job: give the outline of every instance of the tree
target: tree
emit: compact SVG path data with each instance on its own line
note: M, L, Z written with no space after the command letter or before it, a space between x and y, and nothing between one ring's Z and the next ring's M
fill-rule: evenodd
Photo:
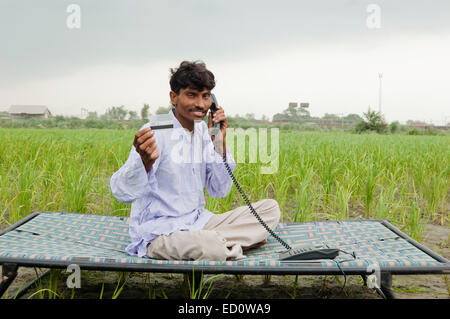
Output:
M278 113L273 116L273 121L281 121L299 123L305 122L309 120L310 119L310 115L309 111L304 108L300 107L289 106L287 109L283 110L283 112L282 113Z
M342 120L338 115L334 114L325 113L323 117L322 118L322 122L327 123L337 124L338 123L342 123Z
M139 119L138 115L136 111L130 111L132 110L128 111L129 116L129 120L135 120Z
M124 120L126 116L128 113L128 111L124 109L124 107L123 105L119 107L114 106L110 108L108 108L105 114L106 119L115 120Z
M390 124L389 129L391 133L396 133L398 132L400 127L400 123L397 121L395 121Z
M65 121L65 117L61 115L56 115L54 118L55 121L57 122L61 122Z
M167 114L169 111L170 109L171 111L172 107L170 104L168 107L164 107L162 106L157 109L156 114Z
M348 115L344 117L344 122L347 124L356 124L363 120L363 118L357 114L348 114Z
M384 133L388 130L387 129L388 126L380 112L372 111L371 112L370 107L367 112L362 115L366 119L360 122L356 125L355 130L356 132L361 133L365 131L374 131L378 133Z
M143 120L147 120L150 114L149 112L149 108L150 108L148 104L144 104L143 108L141 110L141 119Z
M287 122L292 120L288 115L283 112L284 113L277 113L272 117L272 121L277 122Z
M255 120L255 114L253 113L247 113L246 112L245 117L247 120L251 120L251 121Z

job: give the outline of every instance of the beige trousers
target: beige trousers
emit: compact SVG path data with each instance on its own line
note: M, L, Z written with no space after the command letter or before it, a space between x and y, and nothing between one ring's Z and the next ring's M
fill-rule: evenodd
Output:
M182 231L176 231L168 235L161 235L155 238L147 247L147 256L155 259L178 260L208 260L221 261L244 258L243 249L247 248L264 241L270 235L246 206L242 206L230 211L212 216L204 228L200 230ZM276 227L280 218L280 211L277 201L270 199L265 199L252 204L253 207L267 225L272 229Z

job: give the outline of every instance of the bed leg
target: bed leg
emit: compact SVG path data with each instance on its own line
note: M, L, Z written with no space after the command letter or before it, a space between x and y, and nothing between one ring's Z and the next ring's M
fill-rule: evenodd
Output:
M4 263L2 266L2 280L0 283L0 299L6 291L17 275L18 265L13 263Z
M381 282L380 289L376 291L384 298L387 299L395 299L395 296L392 290L392 274L389 272L381 272Z
M364 274L361 275L361 276L363 280L363 285L366 286L367 286L367 276Z

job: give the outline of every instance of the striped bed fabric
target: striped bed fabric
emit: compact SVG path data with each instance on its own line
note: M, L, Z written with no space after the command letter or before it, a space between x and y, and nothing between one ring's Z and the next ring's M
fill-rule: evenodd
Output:
M128 217L52 212L34 212L35 216L0 235L0 263L11 262L24 265L61 265L79 264L91 269L137 269L141 271L186 271L195 267L208 272L273 273L300 273L305 272L316 273L362 272L371 265L376 265L393 273L427 273L450 270L450 264L442 257L434 254L399 231L387 221L374 220L331 221L298 223L280 223L274 231L292 247L302 244L323 244L341 249L340 255L333 260L324 260L285 262L279 260L278 253L285 249L271 235L264 246L247 251L245 259L230 261L194 261L160 260L130 256L125 251L125 247L130 243L128 232Z

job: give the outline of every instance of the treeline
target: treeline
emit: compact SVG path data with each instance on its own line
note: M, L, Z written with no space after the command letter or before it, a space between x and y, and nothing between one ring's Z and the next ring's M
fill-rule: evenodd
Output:
M48 119L31 119L23 121L0 121L0 128L17 128L68 129L138 129L149 120L133 119L122 120L110 119L106 119L101 117L81 119L74 116L63 116L59 115ZM320 131L341 131L339 130L351 131L353 127L326 126L308 125L296 123L272 123L260 120L251 120L238 116L227 116L230 127L247 129L251 127L258 128L269 128L276 127L282 130Z
M412 125L425 124L420 122L408 121L406 126L396 121L388 124L381 113L369 109L362 117L357 114L339 115L326 113L323 117L312 117L306 108L290 106L281 113L274 114L271 122L268 117L263 115L261 119L257 119L251 112L244 115L227 116L230 127L247 129L251 127L258 128L278 128L282 130L327 132L332 131L342 131L358 133L372 132L382 134L406 133L412 135L433 135L444 134L433 127L419 128ZM144 104L139 113L132 110L128 110L123 106L113 106L107 109L105 113L100 115L95 112L87 112L85 120L75 116L67 116L57 115L49 119L31 119L22 121L0 120L0 127L7 128L37 128L86 129L128 129L137 130L146 123L151 115L149 104ZM172 106L162 107L156 109L155 114L167 114ZM7 114L0 114L4 120Z
M281 112L274 115L272 121L277 122L284 122L310 125L313 124L318 125L335 124L343 126L348 125L355 125L363 120L361 116L357 114L349 114L344 116L343 114L333 114L325 113L325 115L321 117L317 117L311 116L307 108L302 107L298 107L290 106Z
M385 121L384 116L379 112L374 111L369 108L367 112L363 113L363 119L354 127L353 132L356 133L364 133L371 132L381 134L385 134L406 133L409 135L445 135L444 132L437 129L431 125L427 125L424 123L413 121L407 121L407 125L401 125L397 120L389 124Z
M325 126L294 123L276 124L261 120L249 120L243 117L237 116L228 116L229 126L235 128L241 128L246 129L251 127L258 128L271 128L275 127L281 130L313 132L352 132L357 133L370 132L389 134L400 133L414 135L439 135L444 133L434 128L428 128L424 129L412 128L406 125L400 125L397 121L383 127L383 129L378 132L375 127L361 129L365 124L362 123L356 126ZM146 121L140 119L130 120L87 119L82 119L75 117L56 116L51 119L46 120L42 119L33 119L15 122L11 121L0 121L0 128L30 128L53 129L107 129L122 130L127 129L138 130Z

